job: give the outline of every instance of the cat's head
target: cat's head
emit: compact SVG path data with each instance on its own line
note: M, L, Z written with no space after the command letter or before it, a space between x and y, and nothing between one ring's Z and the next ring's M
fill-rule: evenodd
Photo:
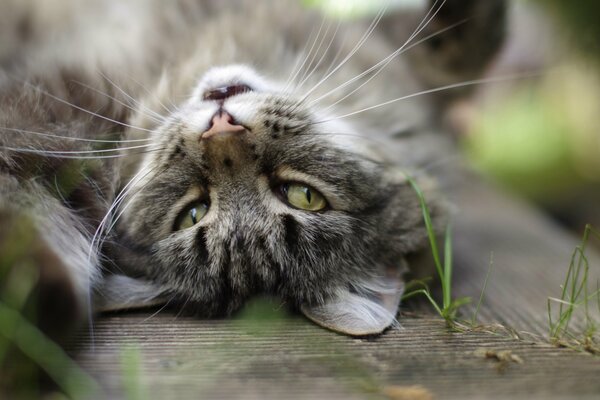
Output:
M275 294L313 320L333 330L355 335L379 333L394 322L403 288L399 276L405 257L427 244L421 207L402 167L414 165L418 153L441 144L440 135L428 143L423 137L437 104L430 99L371 112L357 124L330 115L336 97L318 105L273 78L263 76L249 66L226 64L219 68L191 68L204 74L191 91L187 84L179 85L192 96L159 126L152 129L150 150L127 185L117 213L121 263L157 284L157 293L165 293L207 315L226 315L239 308L248 297L258 293ZM441 33L441 45L418 47L413 58L428 68L398 62L378 71L361 96L337 96L349 112L382 103L391 98L442 84L439 79L465 79L479 73L489 57L473 57L465 76L456 61L470 55L470 48L457 45L497 24L473 24L468 28ZM279 27L272 17L264 22L278 34L253 33L261 40L247 40L249 27L230 33L246 46L239 49L239 56L267 63L261 71L284 71L282 75L293 74L287 45L281 46ZM352 81L360 72L381 60L378 55L349 62L321 88L325 93ZM219 41L211 50L210 61L231 58L229 48ZM484 20L497 18L501 0L494 0L485 10ZM457 15L440 13L444 25L456 24ZM415 128L409 138L394 131L399 125ZM225 21L216 21L214 37L221 38ZM449 1L446 10L461 9L461 1ZM480 2L468 2L477 13ZM493 41L479 35L486 44ZM372 133L385 140L374 140ZM329 51L334 62L335 51Z
M153 146L161 150L149 152L132 182L120 229L139 266L158 283L206 315L223 315L234 311L250 296L257 293L275 294L313 319L331 328L354 334L378 333L393 322L402 288L398 275L404 256L422 245L425 237L418 200L405 175L379 156L352 126L326 117L247 67L235 65L210 70L204 75L190 99L152 134Z

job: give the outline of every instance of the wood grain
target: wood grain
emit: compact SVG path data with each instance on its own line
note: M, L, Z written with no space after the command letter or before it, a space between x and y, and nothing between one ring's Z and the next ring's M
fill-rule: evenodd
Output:
M548 297L559 295L573 250L581 239L562 230L546 217L528 205L506 196L478 179L464 179L464 175L453 181L450 197L460 208L454 219L455 295L478 298L489 266L490 253L494 252L494 263L480 312L480 320L487 324L500 323L518 332L524 340L517 340L505 331L494 333L483 331L460 333L450 331L438 317L432 316L426 302L416 301L404 306L416 311L400 317L402 328L390 330L378 338L354 339L326 331L301 318L290 318L253 321L243 320L201 320L163 312L104 315L96 321L93 334L81 333L69 346L81 365L97 378L104 390L96 398L125 398L123 355L132 344L139 348L141 357L138 387L144 394L140 398L161 399L328 399L401 398L407 393L420 393L421 398L454 399L561 399L565 398L596 399L600 398L600 357L545 345L543 339L548 329L546 306ZM591 248L588 255L592 271L592 283L597 281L600 256Z
M402 317L402 328L390 330L380 337L368 339L353 339L323 330L300 318L274 320L262 324L257 331L255 322L229 320L203 320L163 313L149 319L143 314L105 316L97 321L94 334L95 350L91 351L91 336L82 333L72 344L73 351L77 351L80 364L91 372L103 386L105 393L97 397L123 398L123 371L121 362L123 351L133 343L139 347L142 361L141 365L140 384L147 398L165 399L206 398L282 399L321 398L326 399L385 398L386 388L419 385L436 398L451 399L506 398L533 398L556 399L564 398L595 399L600 392L600 359L573 351L482 332L458 333L449 331L437 317ZM521 359L522 363L499 361L481 354L509 350Z

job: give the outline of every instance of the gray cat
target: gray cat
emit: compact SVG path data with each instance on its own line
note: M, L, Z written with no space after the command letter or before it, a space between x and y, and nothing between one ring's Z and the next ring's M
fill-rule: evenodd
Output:
M94 309L117 309L164 303L191 309L204 316L229 315L258 293L274 294L321 326L352 335L378 334L395 322L403 287L401 276L406 259L426 248L427 241L420 204L407 178L413 176L427 195L437 227L444 225L444 203L425 167L453 153L452 141L440 133L439 116L450 99L466 90L444 91L443 87L476 78L501 44L504 21L503 1L433 1L422 10L380 13L370 21L338 22L300 7L297 0L257 1L141 0L128 2L63 0L52 2L4 1L0 61L0 239L4 276L24 265L36 265L39 325L55 338Z

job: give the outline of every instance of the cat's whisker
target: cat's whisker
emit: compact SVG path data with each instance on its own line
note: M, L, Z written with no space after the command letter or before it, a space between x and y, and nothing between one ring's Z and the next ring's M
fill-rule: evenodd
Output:
M92 255L98 252L103 242L102 236L105 236L105 230L109 220L112 218L114 210L119 206L130 193L132 189L136 184L158 168L156 167L146 171L142 169L134 175L118 194L105 214L105 215L98 226L93 236L90 244L90 248L87 260L91 262Z
M112 100L116 103L121 105L125 107L134 113L139 112L152 120L158 124L162 124L166 119L162 116L156 113L151 110L148 110L153 114L150 114L141 110L142 105L136 101L135 105L140 108L136 108L102 91L84 83L74 80L70 82L72 82L97 93ZM124 95L128 96L127 94Z
M423 43L432 38L466 22L466 19L451 25L424 38L403 49L401 48L397 50L385 59L381 61L369 69L365 71L358 76L334 89L328 93L314 100L309 105L313 105L329 95L361 78L374 70L374 69L379 68L375 73L359 86L338 100L323 109L323 112L326 112L348 98L366 85L383 71L384 68L396 57ZM380 64L384 61L386 62L379 69Z
M127 157L133 155L145 154L165 150L165 148L157 148L146 151L134 152L130 152L123 154L101 155L96 156L92 155L79 155L76 151L72 154L58 151L50 151L37 149L19 148L15 148L7 146L0 146L0 149L10 151L21 153L26 153L35 154L51 158L74 159L107 159L122 158Z
M152 148L155 144L146 144L144 145L134 146L128 147L108 149L92 150L52 150L34 149L30 149L40 151L42 154L57 155L86 154L109 153L124 151L146 148ZM27 148L23 150L28 150Z
M186 299L175 316L174 315L173 321L174 321L181 316L180 315L184 312L185 308L191 299L192 297L191 293L190 295L186 296Z
M167 308L171 302L172 301L176 298L177 294L175 293L166 301L164 305L163 305L156 311L138 323L138 325L141 325L147 322L156 316Z
M142 89L145 93L149 95L156 100L161 107L168 113L166 114L171 114L177 111L179 111L179 107L175 104L173 102L170 97L165 100L168 100L172 107L172 109L168 108L161 100L159 96L154 92L153 92L133 77L129 75L128 78Z
M369 26L366 31L353 48L340 63L320 80L309 90L305 93L304 97L307 97L319 87L348 62L364 44L369 38L372 34L384 15L387 7L384 6L377 14L374 19Z
M310 71L300 82L297 86L298 89L302 87L310 78L319 67L320 67L328 53L334 41L339 30L342 21L338 19L336 27L325 49L322 53L321 56L314 66ZM324 35L322 42L319 47L315 53L317 55L329 31L330 26L329 24L327 30Z
M430 22L437 14L446 1L444 1L429 19L424 18L417 28L401 46L389 55L363 72L319 97L311 101L310 105L313 105L334 93L344 88L374 71L377 70L375 73L359 86L343 97L343 98L328 106L327 109L331 108L352 95L363 87L382 72L389 63L398 56L430 39L454 28L466 22L467 18L435 32L410 45L410 42L424 30Z
M143 114L151 118L154 117L155 122L162 123L166 121L165 117L159 113L151 109L144 105L142 101L139 101L134 98L115 82L99 70L100 75L116 89L124 95L131 103L137 107L137 109L132 109L132 111L140 111L144 110ZM167 112L170 114L171 113L167 108Z
M323 75L326 75L331 72L335 65L337 65L339 57L341 56L347 40L347 34L345 34L342 39L337 51L330 64L325 71Z
M302 63L299 67L298 69L290 79L288 84L293 84L296 80L299 73L303 70L306 63L309 59L317 42L318 41L323 27L325 23L325 17L323 17L321 23L321 24L316 35L308 52Z
M310 60L306 65L302 74L298 79L298 81L302 82L311 69L317 56L318 56L321 49L329 31L331 27L331 22L329 19L326 28L322 36L320 35L321 29L319 30L318 35L318 45L313 52L311 48L311 55ZM296 89L301 85L299 83L295 85ZM323 18L323 24L327 20L324 16Z
M28 82L24 82L25 85L28 86L42 94L43 94L61 103L93 116L113 123L119 125L129 128L143 131L148 132L152 132L152 130L140 127L135 126L113 119L78 106L52 94Z
M354 137L358 139L362 139L376 143L383 146L387 145L384 140L378 139L370 135L364 135L352 133L338 132L317 132L313 133L308 133L304 135L311 136L315 135L320 136L335 136Z
M322 111L327 111L349 97L367 84L385 69L385 68L394 58L408 50L434 37L458 26L464 23L466 19L458 22L436 32L414 43L408 47L406 47L413 39L425 29L445 4L446 0L442 0L442 3L436 8L439 0L435 0L434 3L409 37L402 46L374 65L360 74L341 85L336 87L330 91L309 103L309 108L338 90L342 89L372 72L377 70L374 74L359 86L346 95L341 99L330 105ZM310 93L306 93L298 103L299 104L303 103L308 97ZM329 66L328 71L332 68Z
M57 140L67 140L79 142L100 143L114 143L118 144L123 143L132 143L149 142L153 139L139 139L117 140L91 139L58 135L28 130L13 128L4 127L0 127L0 131L4 130L5 131L38 136L45 137Z
M309 124L319 124L349 117L365 112L389 105L400 101L409 99L424 95L436 93L459 88L484 84L498 83L535 77L540 75L540 72L535 72L533 73L528 73L513 75L478 79L470 80L429 89L396 98L346 114L328 119L314 122Z

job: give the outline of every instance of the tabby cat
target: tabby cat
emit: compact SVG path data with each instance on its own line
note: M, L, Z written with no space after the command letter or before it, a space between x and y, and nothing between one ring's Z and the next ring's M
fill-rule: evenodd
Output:
M394 323L400 300L405 260L426 247L427 239L418 198L407 177L413 177L427 194L436 226L444 225L445 207L426 166L453 153L452 141L440 131L440 116L449 101L467 90L444 90L478 77L500 45L504 23L503 1L433 1L419 9L397 11L384 9L369 21L338 21L301 7L298 1L105 0L3 1L0 46L0 241L2 291L7 293L10 275L26 265L34 265L38 275L36 287L39 326L56 338L95 310L128 308L160 303L189 308L206 317L230 315L250 297L261 293L272 294L324 327L352 335L378 334Z

